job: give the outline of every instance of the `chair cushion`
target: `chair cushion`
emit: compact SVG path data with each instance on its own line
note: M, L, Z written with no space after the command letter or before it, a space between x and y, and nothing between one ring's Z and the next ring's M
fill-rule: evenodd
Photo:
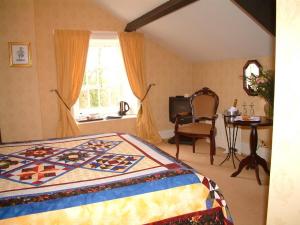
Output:
M199 134L206 135L210 135L210 131L212 126L211 124L203 123L193 123L189 124L186 124L178 127L178 132L182 133Z

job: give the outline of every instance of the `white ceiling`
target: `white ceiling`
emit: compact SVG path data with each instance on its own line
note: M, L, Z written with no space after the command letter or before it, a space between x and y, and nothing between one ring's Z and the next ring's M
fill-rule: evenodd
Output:
M205 61L244 58L254 59L263 56L269 56L274 55L275 45L275 38L259 25L235 4L229 0L199 0L189 5L144 26L138 30L144 33L157 41L162 45L185 58L191 61ZM167 1L165 0L97 0L103 7L109 10L113 14L128 23L156 7Z

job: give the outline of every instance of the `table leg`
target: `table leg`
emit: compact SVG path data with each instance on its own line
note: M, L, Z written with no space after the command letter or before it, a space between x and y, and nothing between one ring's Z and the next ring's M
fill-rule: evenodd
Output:
M259 175L259 170L258 165L259 164L255 165L255 169L256 177L257 180L259 185L261 185L261 181Z
M259 185L261 185L261 181L259 175L259 171L258 164L259 166L258 160L257 160L259 156L256 154L257 146L258 139L257 128L256 126L251 126L250 141L250 147L251 153L250 153L252 157L250 168L254 168L255 169L256 177L257 180Z
M240 164L239 165L238 170L231 175L231 177L236 177L242 170L245 166L248 166L251 160L251 157L249 156L248 155L245 159L241 160Z
M218 165L221 165L226 161L230 159L230 157L231 153L230 155L231 149L229 149L229 153L228 151L226 158ZM235 166L234 167L235 169Z
M240 164L238 170L231 175L231 177L234 177L238 175L246 165L246 168L255 169L256 178L259 185L260 184L261 186L261 181L259 175L259 166L260 164L268 175L270 174L266 161L262 158L256 154L258 137L257 132L257 127L255 126L251 126L250 141L250 155L248 156L240 162Z
M268 166L266 160L257 155L256 159L258 164L262 166L265 172L269 175L270 175L270 170L269 172Z
M254 155L254 154L256 155L257 144L258 138L257 131L257 127L255 126L251 126L250 141L250 149L251 153L249 154Z
M231 158L232 158L232 162L235 169L236 168L234 160L235 157L238 161L240 161L237 156L236 154L237 150L235 147L236 143L237 136L238 130L238 126L233 126L231 131L231 127L226 125L228 124L227 123L225 117L224 118L225 132L227 141L228 151L226 158L218 165L222 165L223 163Z

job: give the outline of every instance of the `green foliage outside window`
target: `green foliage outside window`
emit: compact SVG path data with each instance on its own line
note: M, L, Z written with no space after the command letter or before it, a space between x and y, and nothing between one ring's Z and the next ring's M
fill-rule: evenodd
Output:
M90 106L93 107L99 107L99 102L98 91L97 89L93 89L89 91L90 95Z

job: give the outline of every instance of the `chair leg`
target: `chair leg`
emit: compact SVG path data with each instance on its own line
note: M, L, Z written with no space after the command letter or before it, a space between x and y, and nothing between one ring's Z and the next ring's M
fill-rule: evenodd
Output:
M212 137L212 141L213 151L213 155L216 155L216 150L215 137Z
M216 153L215 140L214 136L210 136L210 161L211 165L213 165L214 159L213 157Z
M196 140L197 139L193 138L193 153L195 153L195 144Z
M177 134L175 134L175 140L177 152L176 150L176 159L178 159L179 155L179 135Z

